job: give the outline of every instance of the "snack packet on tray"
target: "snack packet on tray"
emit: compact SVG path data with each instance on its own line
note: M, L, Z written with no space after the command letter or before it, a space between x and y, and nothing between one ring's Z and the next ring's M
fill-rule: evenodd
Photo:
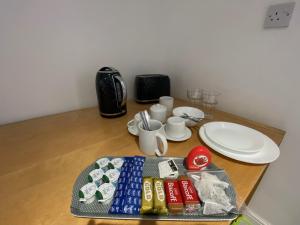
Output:
M234 190L224 170L219 170L215 171L203 170L205 171L193 172L188 172L187 174L192 180L195 188L196 188L198 195L201 200L203 204L203 215L214 215L232 213L237 213L235 194Z
M142 179L143 167L145 159L146 158L139 156L133 157L125 157L124 162L122 165L120 175L117 184L117 186L113 201L109 211L109 213L114 214L130 214L135 215L140 214L141 199L142 187Z
M178 182L181 193L185 207L184 208L184 213L188 214L191 213L195 213L199 211L201 206L200 204L200 200L194 187L191 180L186 176L181 176L178 180Z
M170 214L181 214L183 211L183 202L179 186L178 181L173 179L166 179L164 182L164 186L166 194L166 200Z

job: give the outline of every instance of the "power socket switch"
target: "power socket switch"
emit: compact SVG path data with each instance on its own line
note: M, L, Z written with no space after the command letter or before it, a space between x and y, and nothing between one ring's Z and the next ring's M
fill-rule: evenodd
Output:
M295 5L295 2L289 2L287 3L280 3L282 4L271 5L268 9L266 17L264 23L264 28L273 28L288 27L290 22Z

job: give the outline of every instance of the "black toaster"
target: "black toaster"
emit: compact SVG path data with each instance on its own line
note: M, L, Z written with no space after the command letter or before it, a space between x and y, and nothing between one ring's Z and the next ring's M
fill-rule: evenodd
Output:
M135 78L135 98L136 102L141 103L146 103L157 102L161 96L170 96L170 80L168 76L167 75L157 74L146 74L142 75L137 75Z

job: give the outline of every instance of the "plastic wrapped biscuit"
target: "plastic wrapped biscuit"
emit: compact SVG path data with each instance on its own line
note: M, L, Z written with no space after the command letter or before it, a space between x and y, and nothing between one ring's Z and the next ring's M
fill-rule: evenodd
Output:
M166 194L166 199L168 207L170 213L175 214L182 214L183 212L183 202L181 194L177 180L169 179L168 179L164 181L164 185Z
M199 211L201 206L200 204L200 200L199 198L196 190L190 179L186 176L181 176L178 181L179 187L183 198L184 206L185 204L184 211L186 213L194 213Z
M150 177L144 177L143 180L142 197L142 203L140 211L142 215L143 214L152 213L153 211L153 179Z
M158 178L154 178L153 184L154 188L154 202L153 213L161 215L165 215L168 214L168 210L166 206L166 199L165 195L164 186L163 180Z

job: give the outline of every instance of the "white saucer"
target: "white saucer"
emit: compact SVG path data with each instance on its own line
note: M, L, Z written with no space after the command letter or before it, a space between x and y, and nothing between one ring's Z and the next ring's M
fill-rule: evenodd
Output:
M131 134L135 136L138 136L138 132L137 128L133 125L132 125L134 121L135 120L130 120L127 124L128 132Z
M217 152L230 158L240 161L255 164L264 164L272 162L276 160L279 156L280 155L280 151L278 147L275 142L268 137L266 135L262 134L264 139L264 145L260 151L256 153L250 154L240 154L231 152L227 149L221 146L216 144L209 140L205 133L204 126L202 126L199 130L199 135L204 142L211 148Z
M170 136L168 135L165 128L166 127L164 124L165 135L167 139L167 140L174 141L178 142L187 140L191 137L192 133L190 129L186 127L185 130L185 134L184 136L179 138Z

